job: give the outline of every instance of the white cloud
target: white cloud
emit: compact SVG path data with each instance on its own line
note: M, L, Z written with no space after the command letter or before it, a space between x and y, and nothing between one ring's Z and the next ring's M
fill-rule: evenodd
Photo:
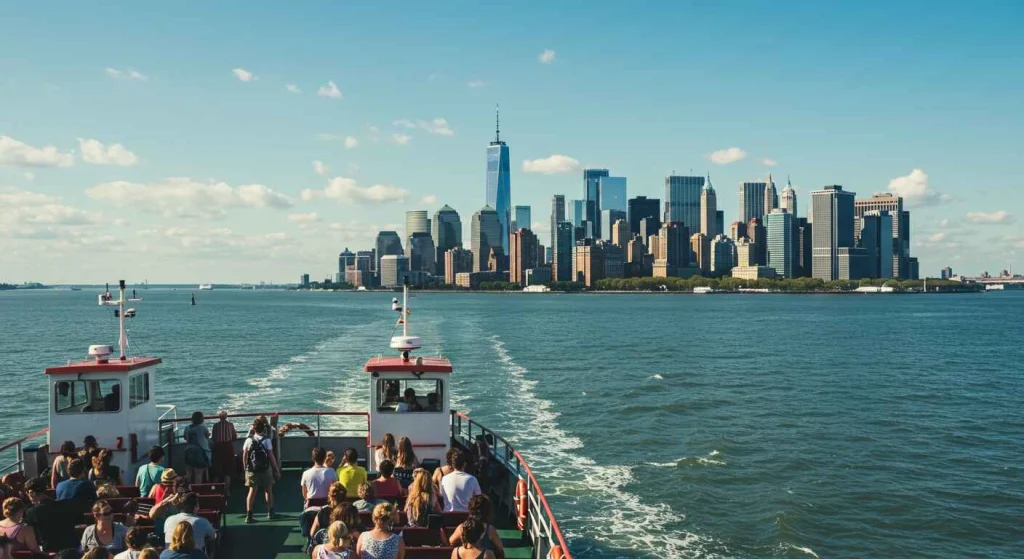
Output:
M760 162L763 166L770 167L774 167L778 164L776 160L769 158L763 158Z
M479 80L475 80L467 82L467 87L474 88L480 88L485 87L487 86L487 82Z
M538 173L548 175L578 172L581 168L579 161L566 155L554 154L546 158L530 160L524 160L522 167L523 171L527 173Z
M550 64L554 62L556 58L556 52L551 49L545 49L538 57L539 61L544 64Z
M294 213L288 215L288 220L292 222L305 223L309 223L318 221L318 215L314 212L309 213Z
M322 190L305 189L301 193L302 200L311 201L321 197L337 200L341 202L358 205L365 204L378 204L396 202L400 203L404 202L408 192L404 189L389 185L376 184L368 187L361 186L352 178L336 177L330 181L327 187Z
M415 128L417 125L410 120L406 119L399 119L394 121L393 120L393 125L398 126L409 128Z
M420 203L427 205L433 205L437 203L437 196L433 194L423 196Z
M314 160L312 163L315 172L321 175L327 176L330 172L328 168L322 161L318 160Z
M123 70L107 67L104 71L107 76L115 79L133 81L147 81L148 77L135 70Z
M921 206L932 205L950 201L952 197L944 194L940 194L929 187L927 173L920 169L914 169L908 175L894 178L890 180L888 190L895 193L904 198L906 202Z
M293 84L286 84L285 89L289 92L295 94L300 94L301 92L300 88L297 86Z
M256 80L258 78L253 73L246 70L242 68L234 68L232 71L235 76L242 82L248 82Z
M70 153L62 153L54 146L47 146L39 148L24 143L7 136L0 136L0 166L35 167L71 167L74 163L74 156Z
M418 126L426 130L432 134L447 136L453 136L454 132L445 118L438 117L428 122L422 120L418 121Z
M737 147L729 147L729 148L712 152L705 156L708 160L717 165L726 165L737 162L747 157L747 153L745 151Z
M82 159L87 163L103 165L133 166L138 163L138 157L119 143L105 145L98 140L78 138Z
M969 212L965 215L968 222L986 224L1009 224L1015 221L1013 215L1004 210L999 210L991 213L979 212Z
M350 149L354 148L358 146L358 141L356 137L352 136L346 136L344 140L344 144L345 148Z
M24 178L29 181L34 181L35 177L36 177L35 173L31 172L26 172L22 174Z
M170 217L201 218L207 219L223 216L229 208L263 208L284 209L294 205L290 198L261 184L242 185L233 187L225 183L211 180L202 181L181 177L172 177L156 183L134 183L126 181L117 181L98 184L84 191L90 198L111 203L119 207L128 207L143 212L159 214Z
M550 231L550 223L543 221L536 221L531 224L531 231L535 233L542 233Z
M31 239L56 239L70 235L84 227L103 223L103 217L95 212L86 211L63 204L59 197L28 191L9 188L0 188L0 237Z
M343 95L341 91L333 81L329 81L328 83L318 89L317 95L319 96L331 98L341 99Z
M408 145L411 140L412 140L412 136L402 133L397 133L392 135L392 137L396 144L403 145Z

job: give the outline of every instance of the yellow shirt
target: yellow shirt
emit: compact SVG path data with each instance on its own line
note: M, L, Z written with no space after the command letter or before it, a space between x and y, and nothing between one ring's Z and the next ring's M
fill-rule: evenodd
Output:
M347 497L354 497L358 496L358 487L362 484L366 482L368 478L366 468L356 465L347 464L337 469L337 473L338 481L345 486Z

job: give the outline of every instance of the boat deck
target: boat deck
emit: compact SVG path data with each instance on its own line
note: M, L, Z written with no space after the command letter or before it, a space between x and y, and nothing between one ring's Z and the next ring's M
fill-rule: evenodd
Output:
M278 517L273 520L266 519L266 507L263 496L259 495L254 506L255 524L245 524L245 499L247 490L236 481L233 485L222 527L222 543L217 554L217 559L290 559L309 558L304 552L306 542L301 533L298 520L303 508L303 501L299 490L302 468L285 468L281 479L275 487L275 511ZM522 532L500 519L494 519L503 541L506 559L530 559L533 550L529 543L522 541ZM419 553L407 554L408 559L428 556ZM437 557L441 549L429 554L429 557Z

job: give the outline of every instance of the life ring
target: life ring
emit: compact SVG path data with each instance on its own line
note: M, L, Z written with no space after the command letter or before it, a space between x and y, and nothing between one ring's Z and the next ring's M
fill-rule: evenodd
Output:
M310 437L316 437L314 430L309 426L303 423L286 423L279 431L279 436L283 437L289 432L296 429L303 431Z
M519 479L516 486L515 499L517 510L517 522L519 530L525 530L528 511L528 503L529 501L527 487L526 483L524 479Z
M550 550L548 555L548 559L561 559L564 557L564 553L560 546L553 546Z

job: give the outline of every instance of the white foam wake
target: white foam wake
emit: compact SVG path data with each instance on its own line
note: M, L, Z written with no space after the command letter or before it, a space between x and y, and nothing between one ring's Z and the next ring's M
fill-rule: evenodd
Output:
M535 390L538 381L526 377L527 370L515 362L498 336L494 334L490 341L510 380L517 399L511 401L518 413L510 416L516 430L511 438L519 444L527 442L530 448L527 458L551 495L556 495L587 506L558 511L566 537L577 536L594 540L613 547L641 550L660 557L708 557L703 548L707 538L670 527L670 523L680 521L683 516L662 503L646 503L625 488L634 481L632 467L623 465L600 465L579 451L583 449L583 442L558 427L559 413L552 402L538 397Z
M657 374L657 373L652 375L647 379L656 380L663 380L664 378L661 374Z

